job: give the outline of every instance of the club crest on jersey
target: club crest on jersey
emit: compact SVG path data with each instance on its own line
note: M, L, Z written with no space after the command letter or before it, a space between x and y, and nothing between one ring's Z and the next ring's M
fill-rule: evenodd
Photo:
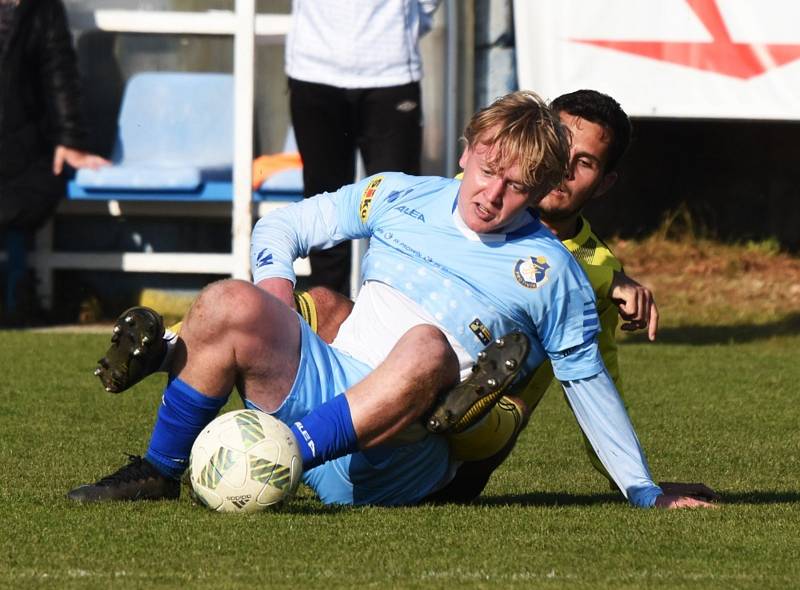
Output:
M514 270L514 276L518 283L527 288L533 289L537 288L547 281L547 272L550 266L545 257L540 256L517 260Z
M359 215L362 222L366 222L368 218L373 199L376 192L384 177L382 176L378 176L373 178L362 193L359 209Z

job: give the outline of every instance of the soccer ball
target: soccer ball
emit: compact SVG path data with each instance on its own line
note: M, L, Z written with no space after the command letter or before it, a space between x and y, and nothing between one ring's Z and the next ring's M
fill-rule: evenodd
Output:
M296 491L302 472L302 459L294 436L286 425L263 412L248 409L230 412L217 417L202 431L193 444L189 465L189 477L196 498L210 509L219 512L257 512L286 501Z

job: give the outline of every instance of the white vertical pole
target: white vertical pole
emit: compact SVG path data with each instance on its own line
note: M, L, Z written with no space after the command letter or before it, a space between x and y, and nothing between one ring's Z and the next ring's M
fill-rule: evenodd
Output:
M359 239L351 241L351 264L350 287L350 298L355 299L360 291L361 283L361 260L367 249L369 244L368 239ZM365 176L365 167L360 152L356 153L356 173L355 182L362 180Z
M252 188L254 76L254 66L255 0L236 0L234 44L234 158L233 181L232 238L232 277L250 281L249 247L252 224Z
M459 40L458 6L456 0L446 0L446 45L445 56L444 113L445 121L444 125L445 159L445 176L452 176L457 172L458 142L459 131L457 127L458 81L458 48Z

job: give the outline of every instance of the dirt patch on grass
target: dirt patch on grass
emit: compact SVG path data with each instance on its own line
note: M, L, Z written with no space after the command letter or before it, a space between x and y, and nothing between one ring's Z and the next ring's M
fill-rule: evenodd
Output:
M623 262L628 274L654 290L664 325L716 325L761 324L783 320L800 315L800 258L776 252L770 244L727 245L705 240L667 240L655 237L640 241L612 240L609 245Z

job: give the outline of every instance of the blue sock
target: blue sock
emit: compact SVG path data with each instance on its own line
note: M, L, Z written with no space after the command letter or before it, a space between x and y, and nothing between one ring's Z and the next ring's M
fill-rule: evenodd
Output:
M178 378L170 380L164 392L156 421L145 458L165 476L178 479L187 467L191 449L194 441L204 427L212 421L228 400L224 398L213 398L204 395Z
M298 442L302 457L304 470L320 465L325 462L340 457L358 450L358 443L351 416L349 404L344 394L335 397L316 408L301 420L295 422L290 427Z

